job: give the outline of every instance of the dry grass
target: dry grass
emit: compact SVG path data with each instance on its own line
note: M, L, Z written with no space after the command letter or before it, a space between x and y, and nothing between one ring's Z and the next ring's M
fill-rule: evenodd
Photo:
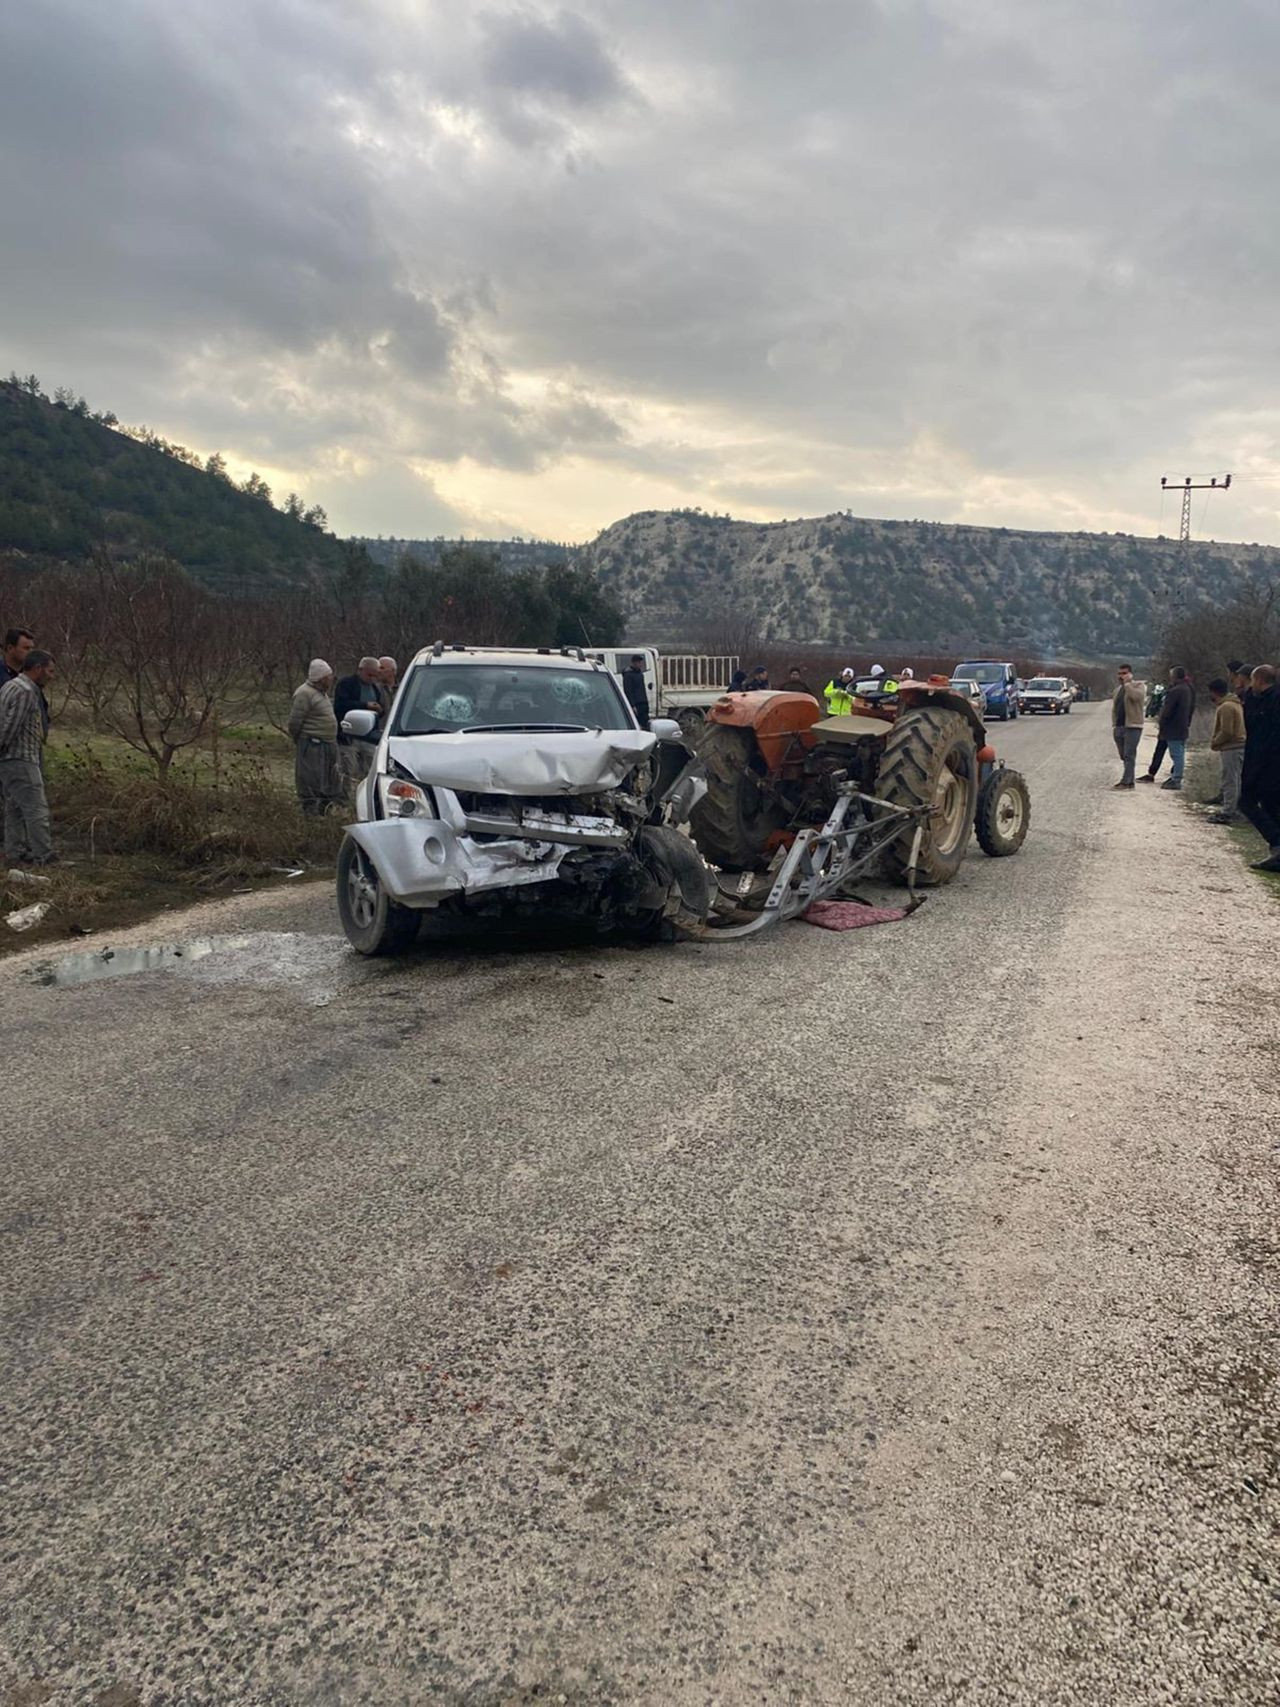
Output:
M275 866L332 866L342 836L339 819L308 819L301 814L294 799L259 760L239 759L225 763L216 781L178 773L162 784L149 766L105 758L89 749L69 749L50 755L49 794L56 827L62 839L69 840L89 856L133 853L161 855L224 880L259 875Z
M0 952L132 923L209 894L279 882L284 871L330 874L341 839L342 818L304 819L291 792L262 761L244 758L225 762L216 781L206 768L182 767L161 785L150 765L95 742L74 748L50 747L46 756L56 848L64 862L38 874L9 874L0 865L0 918L38 902L48 902L47 914L29 931L0 930Z

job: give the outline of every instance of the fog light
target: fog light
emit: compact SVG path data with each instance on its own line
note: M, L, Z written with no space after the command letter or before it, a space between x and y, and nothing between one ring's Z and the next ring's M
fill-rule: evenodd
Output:
M433 865L442 865L446 859L446 850L444 844L439 837L432 835L424 839L423 850L426 857Z

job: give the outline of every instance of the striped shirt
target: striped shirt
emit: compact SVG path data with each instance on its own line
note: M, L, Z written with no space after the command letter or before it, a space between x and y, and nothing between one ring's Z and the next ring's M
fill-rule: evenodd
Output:
M39 763L45 734L41 706L41 691L28 674L14 676L0 688L0 760L15 759Z

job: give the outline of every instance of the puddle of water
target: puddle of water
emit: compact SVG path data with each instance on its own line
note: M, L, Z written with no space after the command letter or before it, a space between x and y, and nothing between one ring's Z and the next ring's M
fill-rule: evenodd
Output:
M239 935L216 935L154 945L100 949L76 953L38 964L28 975L38 985L66 988L146 972L162 971L192 977L210 983L305 984L308 1005L325 1006L337 993L337 982L347 982L348 960L342 938L265 932Z
M113 949L108 946L98 950L73 954L36 966L30 975L34 982L45 986L68 987L140 972L182 967L215 952L218 947L238 939L194 938L184 943Z

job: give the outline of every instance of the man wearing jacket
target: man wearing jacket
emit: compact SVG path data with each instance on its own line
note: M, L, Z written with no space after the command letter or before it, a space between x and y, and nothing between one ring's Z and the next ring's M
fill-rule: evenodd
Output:
M1240 800L1240 809L1269 844L1268 856L1254 864L1253 869L1268 872L1280 872L1280 693L1275 666L1261 665L1252 672Z
M647 731L650 727L651 709L645 675L646 660L644 654L636 654L631 657L628 667L621 674L620 678L625 697L633 710L640 728Z
M1237 816L1246 737L1246 730L1241 702L1224 678L1217 678L1208 684L1208 690L1215 712L1210 748L1219 755L1221 768L1220 810L1211 815L1211 822L1230 825Z
M852 709L852 701L855 677L855 671L850 667L845 667L837 677L833 676L824 689L823 694L827 715L832 717L849 713Z
M307 679L294 693L288 723L288 732L295 745L295 786L302 812L309 816L322 816L331 804L340 803L344 798L339 766L336 717L330 695L334 680L332 667L321 658L310 663Z
M379 691L379 659L367 655L360 659L355 673L338 680L334 697L334 712L338 728L338 741L344 774L350 783L355 784L362 780L370 768L381 734L377 720L368 737L354 737L343 734L341 725L348 712L359 709L371 711L378 721L385 715Z
M1122 664L1117 671L1118 685L1112 702L1112 718L1113 738L1124 768L1121 780L1113 785L1115 789L1133 789L1135 785L1135 765L1137 752L1142 733L1145 713L1145 698L1141 683L1135 682L1130 664Z
M4 812L4 854L9 864L50 864L57 858L53 851L43 769L43 748L47 730L42 711L42 690L54 673L54 662L49 653L34 648L25 655L21 671L0 687L0 791Z
M1172 760L1171 775L1162 786L1166 789L1180 790L1182 786L1186 749L1194 703L1194 695L1185 667L1175 666L1170 673L1170 685L1164 695L1159 714L1157 747L1148 771L1140 780L1144 783L1153 783L1167 748Z

